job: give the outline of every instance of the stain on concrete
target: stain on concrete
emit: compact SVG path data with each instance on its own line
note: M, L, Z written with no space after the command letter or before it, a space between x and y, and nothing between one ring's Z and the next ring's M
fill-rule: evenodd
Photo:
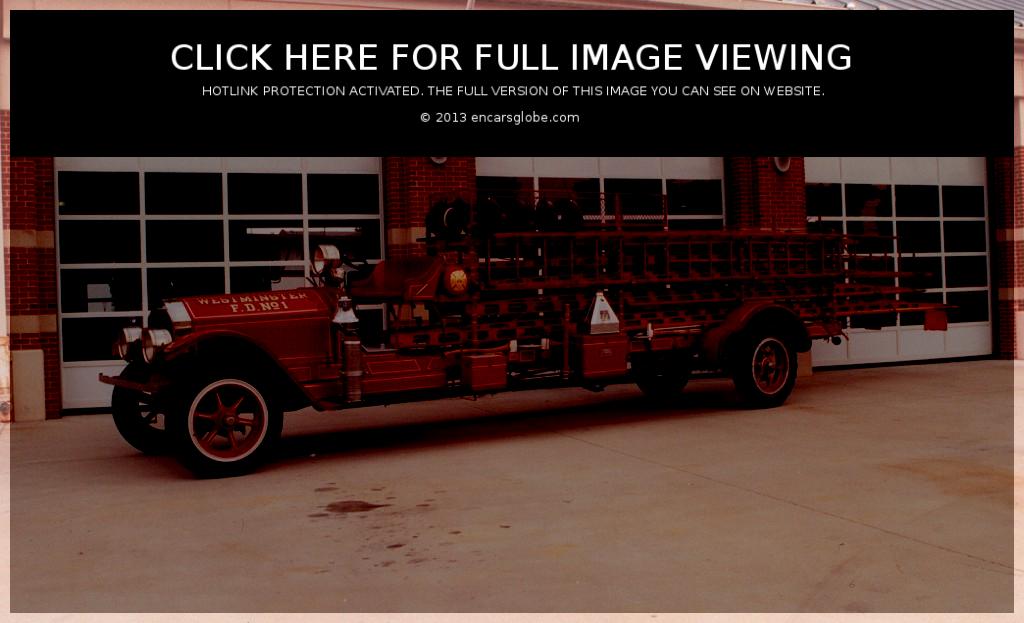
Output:
M327 511L340 514L349 513L363 513L384 507L391 506L390 504L374 504L359 500L344 500L331 503L324 507Z
M333 486L324 486L322 487L318 487L314 489L314 492L321 492L334 491L338 489L337 487Z
M1012 496L1014 485L1014 477L1011 471L991 467L983 464L953 459L937 458L917 459L899 463L887 464L884 467L924 478L940 488L944 493L959 496L988 496L1000 494L1005 497L1005 501L1012 505Z
M307 516L313 518L327 517L330 515L327 513L314 513Z
M387 546L387 549L397 549L405 546L405 544L403 543L396 543Z

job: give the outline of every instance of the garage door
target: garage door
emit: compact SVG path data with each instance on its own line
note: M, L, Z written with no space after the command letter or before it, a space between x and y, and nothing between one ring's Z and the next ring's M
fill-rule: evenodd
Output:
M613 158L505 158L477 158L477 190L480 198L515 199L538 196L558 197L567 195L577 199L587 218L596 218L599 213L613 214L617 209L629 218L639 219L661 213L663 200L667 202L669 227L683 229L722 229L724 220L723 165L721 158L659 158L655 157Z
M890 263L891 268L924 275L912 280L893 280L893 285L923 289L923 293L900 296L955 305L948 332L924 332L920 313L885 317L880 331L855 325L847 327L850 339L837 346L816 342L813 352L814 366L820 366L985 355L992 354L991 304L985 158L807 158L806 163L808 226L810 230L894 236L899 240L881 242L877 252L894 253L898 249L902 255Z
M168 297L227 292L244 292L302 287L309 270L308 231L319 227L357 226L362 234L355 244L347 243L356 254L374 262L383 256L379 158L58 158L55 162L56 174L60 336L64 408L109 406L110 388L97 382L97 372L117 373L124 363L114 359L109 348L124 325L145 326L149 312ZM285 227L303 230L303 244L282 247L280 237L269 234Z

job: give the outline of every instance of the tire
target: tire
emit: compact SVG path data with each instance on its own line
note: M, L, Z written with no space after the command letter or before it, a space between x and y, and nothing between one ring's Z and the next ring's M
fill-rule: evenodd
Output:
M682 393L689 380L691 372L688 358L675 353L662 355L647 354L636 357L633 361L632 370L633 379L639 388L648 398L658 401L671 401L678 398Z
M152 455L165 454L168 450L165 410L158 407L143 393L129 389L115 386L112 393L111 410L114 423L118 431L125 441L143 454ZM131 363L120 373L120 378L137 382L145 382L148 378L147 366L140 363Z
M216 378L209 378L192 386L192 390L183 393L182 398L170 420L169 433L179 461L199 478L214 478L236 476L251 472L266 460L279 439L283 423L283 416L271 399L255 382L234 376Z
M746 336L739 336L737 348L731 354L732 379L746 407L755 409L776 407L784 403L793 390L797 374L797 359L795 350L791 342L783 337L767 332L754 332Z

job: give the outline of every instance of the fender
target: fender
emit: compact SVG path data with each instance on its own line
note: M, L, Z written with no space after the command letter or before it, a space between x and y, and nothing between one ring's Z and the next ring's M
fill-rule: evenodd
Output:
M719 367L726 359L731 339L753 326L763 324L771 326L780 333L792 338L796 352L805 352L811 349L811 342L805 325L791 309L777 303L764 301L749 301L744 303L730 313L722 323L708 332L702 344L702 355L709 362Z
M238 349L246 351L245 359L268 370L270 379L282 389L284 403L305 406L316 403L315 397L311 396L302 383L298 382L290 372L279 363L277 359L271 356L267 348L252 337L239 332L228 330L208 330L183 336L175 340L162 351L161 355L164 362L171 365L185 359L199 348L212 343L229 344L233 342Z

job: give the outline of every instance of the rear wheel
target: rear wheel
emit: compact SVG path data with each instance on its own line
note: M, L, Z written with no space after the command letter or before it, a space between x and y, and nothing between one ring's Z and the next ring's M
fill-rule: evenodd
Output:
M771 408L783 404L790 394L795 384L797 369L797 360L795 351L790 342L781 336L765 332L755 332L745 337L741 336L737 347L732 354L732 378L745 404L751 408Z
M197 384L193 391L187 392L171 420L170 431L179 460L199 477L223 477L243 474L251 471L264 461L280 437L283 417L270 398L254 383L241 378L220 378Z
M114 423L118 431L127 442L142 453L152 455L161 454L167 451L167 433L165 427L165 410L160 407L153 397L138 391L122 387L115 386L112 393L111 409ZM135 382L145 382L149 377L144 365L132 362L120 373L120 378Z
M651 353L633 357L631 370L633 378L640 390L649 398L660 401L668 401L679 397L682 393L689 380L691 371L688 358L677 353L655 354Z

